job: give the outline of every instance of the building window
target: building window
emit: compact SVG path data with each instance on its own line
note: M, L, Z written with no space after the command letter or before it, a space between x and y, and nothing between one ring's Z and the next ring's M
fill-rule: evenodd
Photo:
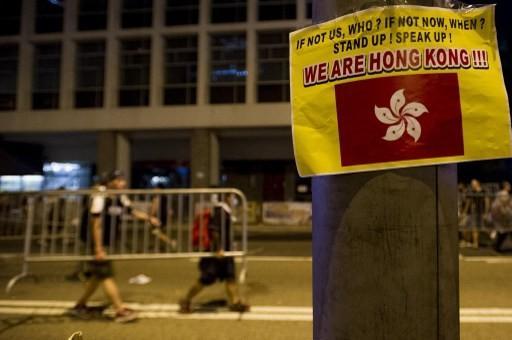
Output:
M259 0L258 9L258 18L260 21L277 20L290 20L296 18L296 0Z
M282 102L290 100L289 83L289 52L288 31L281 31L279 32L260 32L258 35L258 102Z
M1 45L0 48L0 110L3 111L15 110L16 108L17 78L18 66L18 49L17 45Z
M186 25L197 24L199 19L199 0L166 0L166 26L181 25Z
M22 1L10 1L2 4L2 9L0 12L0 35L16 35L20 33L21 11Z
M45 44L35 45L34 58L34 76L32 94L32 105L33 109L55 109L59 107L60 74L61 54L61 47L60 43L47 43Z
M78 30L105 30L107 26L107 7L108 5L107 0L80 0L79 6L78 25Z
M152 14L153 0L122 0L122 28L131 28L152 27Z
M210 103L241 103L245 102L245 83L247 74L246 65L246 41L245 34L222 34L211 36L211 59L210 86Z
M66 190L74 190L84 188L89 188L90 186L92 171L92 165L85 163L72 163L50 162L45 162L43 165L43 171L44 181L42 184L42 188L37 190L55 190L63 186L64 182Z
M312 0L306 0L306 17L307 19L311 19L312 17Z
M166 53L165 58L166 72L165 77L164 100L164 105L175 105L196 104L197 76L197 59L198 55L197 46L197 36L182 36L176 37L168 38L166 42Z
M147 106L149 103L150 65L150 55L151 43L149 39L139 39L137 40L126 40L121 42L120 65L120 79L119 102L119 106Z
M44 180L43 176L39 175L5 175L0 177L0 191L16 192L25 191L38 191L42 189L43 184Z
M36 22L35 29L36 33L47 33L62 32L63 24L63 0L36 0Z
M94 107L103 107L103 101L104 80L105 58L105 41L81 42L77 44L76 73L75 96L75 107L79 108Z
M214 23L242 22L246 22L247 4L247 0L211 0L211 22Z

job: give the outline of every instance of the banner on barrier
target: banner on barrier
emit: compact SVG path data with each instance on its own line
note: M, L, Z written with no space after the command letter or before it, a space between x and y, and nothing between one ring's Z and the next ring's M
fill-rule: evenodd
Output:
M295 159L301 176L322 175L511 157L510 115L497 44L494 16L495 5L477 8L457 10L416 6L395 6L374 8L348 15L294 32L290 34L290 59L292 119Z
M310 202L264 202L262 206L262 223L270 225L285 225L306 226L311 224L312 216L312 206Z

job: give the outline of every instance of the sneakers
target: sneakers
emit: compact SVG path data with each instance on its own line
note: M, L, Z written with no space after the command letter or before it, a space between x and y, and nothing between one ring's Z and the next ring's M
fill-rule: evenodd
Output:
M191 303L189 300L183 299L179 301L179 308L178 313L185 314L193 313L192 312Z
M178 313L184 314L188 314L193 312L193 311L190 300L183 299L179 301L179 308ZM230 311L235 312L244 313L242 312L247 312L250 310L250 306L241 302L237 302L237 303L232 304L228 307Z
M102 316L104 311L107 306L89 307L82 305L76 305L68 311L68 315L80 319L85 320L89 320L95 317ZM114 317L114 322L125 323L133 321L137 319L137 313L129 308L124 308L117 312Z
M137 319L137 314L134 310L127 308L123 308L123 309L115 313L114 321L120 323L126 323L131 322Z
M241 302L237 302L229 306L229 310L235 312L244 313L242 312L247 312L250 310L250 306Z
M91 316L89 310L86 305L80 305L78 304L69 310L67 314L73 317L86 320L89 319L90 319Z

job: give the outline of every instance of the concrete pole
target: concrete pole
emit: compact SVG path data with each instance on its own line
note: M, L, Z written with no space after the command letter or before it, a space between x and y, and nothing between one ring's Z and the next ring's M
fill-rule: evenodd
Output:
M219 177L220 159L218 139L214 131L207 129L194 129L191 134L190 152L191 166L191 187L195 188L202 187L208 187L212 185L218 185Z
M131 142L127 134L118 132L116 135L116 169L122 170L127 181L128 187L131 187Z
M18 72L17 95L17 111L27 111L31 109L32 97L33 62L33 45L29 40L34 31L35 15L35 2L25 1L22 2L21 31L21 42L19 43L18 56Z
M64 34L64 38L62 41L61 72L60 76L59 105L60 109L67 110L73 109L74 103L75 68L76 41L71 39L71 35L76 29L76 20L78 12L78 2L70 1L64 7L64 24L63 28Z
M97 136L97 173L100 174L108 173L114 170L120 170L124 173L129 186L131 182L131 143L128 136L124 133L112 131L100 131Z
M117 163L116 151L117 141L115 132L111 131L101 131L97 133L97 174L105 174L117 169Z
M104 106L107 109L115 109L118 107L119 79L119 38L117 34L120 24L121 0L108 0L108 22L106 42L106 61L105 70L109 70L105 73Z
M441 339L454 340L459 338L458 260L456 165L443 165L313 178L313 280L314 340L360 340L383 339L395 340L406 339L437 340ZM313 7L313 22L321 22L346 13L368 7L368 1L315 0ZM435 5L431 0L427 5ZM420 1L425 6L427 1Z

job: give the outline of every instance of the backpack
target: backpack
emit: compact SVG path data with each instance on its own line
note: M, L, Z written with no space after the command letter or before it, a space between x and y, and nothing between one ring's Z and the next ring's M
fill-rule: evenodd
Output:
M211 231L209 227L212 217L210 210L206 209L197 215L194 220L192 234L192 245L195 250L199 250L201 245L201 249L206 251L210 250L212 239Z

